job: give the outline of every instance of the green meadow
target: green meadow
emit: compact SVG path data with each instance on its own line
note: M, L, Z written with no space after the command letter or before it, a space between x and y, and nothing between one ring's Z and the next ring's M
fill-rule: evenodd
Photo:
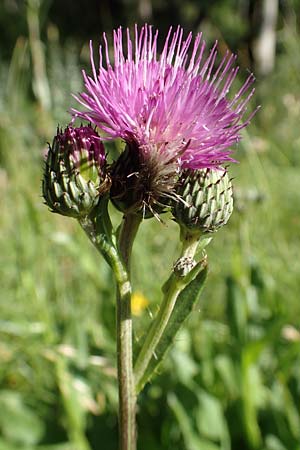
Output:
M300 141L299 128L300 106L300 37L296 25L281 20L279 24L276 63L271 75L257 76L256 91L251 108L262 105L233 154L239 162L228 169L234 179L235 210L227 226L215 234L208 248L209 276L200 301L176 339L152 383L147 385L139 400L138 417L139 450L300 450ZM61 40L55 25L42 18L29 2L24 29L13 43L11 54L0 53L0 155L1 291L0 314L0 450L117 450L117 383L116 378L114 285L110 269L88 241L76 221L51 213L43 203L41 184L47 142L51 143L58 124L64 126L70 119L68 111L76 102L70 95L82 89L81 68L89 66L87 45L71 39ZM133 250L135 315L134 320L136 346L158 308L161 297L160 289L179 253L178 227L167 214L161 223L154 219L144 219ZM108 145L111 156L122 148L122 142ZM241 62L240 81L248 75ZM120 213L113 212L115 225L122 219Z

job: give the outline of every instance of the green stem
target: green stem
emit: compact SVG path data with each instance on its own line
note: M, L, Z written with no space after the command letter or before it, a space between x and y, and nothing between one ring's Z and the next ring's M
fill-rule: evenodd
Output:
M130 264L130 259L133 242L141 220L138 216L130 214L125 216L120 230L118 244L116 249L115 241L107 211L107 203L102 202L101 213L93 217L85 217L79 221L82 227L94 245L103 255L111 267L115 276L117 288L116 318L117 334L117 349L118 371L119 395L119 419L120 441L120 450L136 450L136 400L135 385L133 373L132 340L131 299Z
M105 231L103 231L104 227L97 219L87 216L78 220L81 226L90 240L97 249L103 256L108 263L114 271L114 267L118 260L118 256L117 251L112 241L110 236L107 235Z
M182 249L180 258L181 257L191 258L193 259L195 255L200 239L200 235L195 233L191 234L187 232L183 229L181 229L180 236L180 237L182 244Z
M130 273L130 269L132 246L140 224L142 219L137 215L133 214L124 215L122 226L121 226L119 235L118 244L119 250L127 269Z
M116 316L117 326L117 349L118 369L119 391L119 422L120 436L121 440L120 445L121 450L136 450L136 399L135 384L133 372L132 329L131 306L131 287L129 275L130 271L130 263L132 246L141 220L138 216L131 214L127 214L124 218L120 231L118 243L118 248L126 268L128 278L125 283L117 278L117 312Z
M184 277L176 276L173 272L170 278L166 285L164 298L159 310L146 335L146 338L136 360L134 367L134 374L136 386L136 392L139 393L144 385L144 375L153 356L155 357L155 350L165 330L179 294L185 285ZM182 250L180 258L193 258L196 252L199 240L199 235L190 234L181 232Z

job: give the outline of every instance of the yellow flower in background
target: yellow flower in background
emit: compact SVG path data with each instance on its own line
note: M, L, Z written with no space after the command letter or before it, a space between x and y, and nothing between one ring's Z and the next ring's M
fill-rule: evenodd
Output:
M147 307L149 303L149 301L141 292L137 291L132 294L131 305L132 314L135 316L140 316L142 313Z

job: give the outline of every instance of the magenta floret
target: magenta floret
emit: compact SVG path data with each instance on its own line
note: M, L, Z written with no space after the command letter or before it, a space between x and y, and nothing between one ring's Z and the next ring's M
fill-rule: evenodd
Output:
M75 162L80 163L80 159L82 158L82 151L86 151L89 159L96 163L100 169L105 163L106 159L105 150L103 145L97 132L90 126L85 126L75 127L69 126L63 131L58 132L56 138L59 143L61 148L65 148L66 150L71 152Z
M102 134L102 139L120 138L137 146L144 154L151 153L155 149L163 162L177 157L180 168L198 169L206 167L215 168L231 160L232 146L240 140L240 130L247 126L255 111L245 118L247 105L254 91L251 87L255 77L250 74L244 84L235 95L229 95L238 70L235 64L236 56L227 52L216 67L217 42L210 51L208 57L204 56L206 45L200 33L193 39L192 32L183 40L183 29L178 27L176 31L169 30L162 52L158 56L157 47L158 31L153 32L152 26L144 25L140 30L136 27L133 41L127 28L124 46L122 29L115 30L113 36L114 40L113 63L109 58L109 47L104 33L104 49L99 48L100 61L98 70L96 70L91 42L91 62L93 75L89 76L83 71L85 91L75 97L84 109L73 109L73 114L96 125Z

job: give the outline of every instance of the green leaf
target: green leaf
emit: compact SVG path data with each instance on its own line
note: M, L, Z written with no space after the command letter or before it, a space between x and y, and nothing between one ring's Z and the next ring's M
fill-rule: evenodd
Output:
M228 277L226 281L227 281L227 294L226 305L228 321L230 328L232 336L235 338L237 343L241 346L245 341L245 336L247 328L247 305L238 283L232 277Z
M287 449L277 437L273 435L268 435L266 438L265 443L266 441L266 450L287 450Z
M298 405L296 406L293 396L290 391L288 386L282 380L278 379L273 385L270 394L270 399L273 411L273 415L274 414L278 415L278 422L283 415L286 421L284 421L284 425L286 430L289 435L294 437L298 442L300 439L300 417Z
M48 445L38 445L28 446L26 443L24 446L19 444L15 444L15 445L9 443L5 440L0 437L0 450L74 450L74 448L73 444L68 442L64 443Z
M242 368L241 372L242 380L241 379L242 387L242 394L243 416L244 425L246 437L251 447L258 450L262 443L262 438L258 420L258 414L259 406L258 401L263 401L265 396L265 390L261 379L261 375L258 367L251 363L251 359L248 358L247 350L246 349L242 355Z
M172 344L177 333L191 312L195 304L199 298L202 291L207 274L207 267L206 265L182 291L179 295L165 330L155 350L155 352L145 372L140 384L141 387L148 381L149 381L154 374L156 372L166 353Z
M224 354L219 354L215 359L215 367L221 379L222 383L226 389L228 394L229 398L233 399L238 396L239 389L238 378L234 364L232 360L229 356Z
M225 421L222 409L222 406L220 402L217 398L200 389L197 395L199 403L196 415L196 420L199 431L205 436L209 438L214 440L218 440L223 436L224 430Z
M212 442L203 438L194 430L190 417L177 397L173 392L168 395L168 403L170 408L173 412L177 420L185 445L186 450L218 450L221 448Z
M40 441L44 432L44 427L40 418L36 415L34 411L25 404L20 393L2 390L0 397L0 407L1 411L0 422L0 429L1 433L9 443L21 445L34 445Z
M192 357L190 349L185 350L180 347L181 342L185 343L189 340L188 330L183 328L178 334L176 338L176 343L172 349L170 356L171 356L171 364L177 368L177 375L178 379L184 384L188 386L193 378L199 371L199 366Z

